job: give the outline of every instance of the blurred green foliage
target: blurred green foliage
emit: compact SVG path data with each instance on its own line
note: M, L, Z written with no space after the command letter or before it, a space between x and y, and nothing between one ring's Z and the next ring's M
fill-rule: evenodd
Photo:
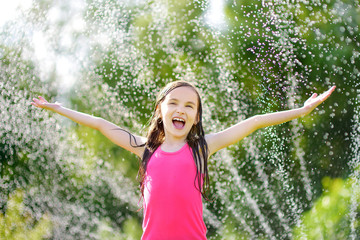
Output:
M8 200L6 210L4 215L0 213L0 239L7 240L26 240L24 239L35 240L48 239L50 236L51 230L53 226L49 214L44 214L38 219L33 218L30 212L26 211L23 201L24 197L24 191L17 188L10 196Z
M352 226L358 234L360 230L359 220L356 216L360 209L358 203L360 200L359 190L359 185L356 179L351 178L344 180L339 178L333 179L326 177L322 181L324 189L324 193L314 203L311 209L303 214L300 225L294 228L294 232L293 239L307 239L311 240L324 239L350 239L356 235L351 236L351 213L356 219Z

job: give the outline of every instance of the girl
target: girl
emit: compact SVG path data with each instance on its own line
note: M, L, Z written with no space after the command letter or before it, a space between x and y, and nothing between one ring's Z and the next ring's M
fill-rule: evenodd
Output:
M141 161L139 172L141 191L144 199L143 204L144 211L142 239L206 239L206 229L202 214L202 196L207 199L206 192L209 185L207 162L208 158L217 151L239 141L256 130L260 128L283 123L308 114L331 95L334 90L335 86L319 96L315 93L305 102L303 107L291 110L255 116L240 122L229 128L219 132L205 135L202 125L202 108L199 93L191 83L183 81L177 81L170 83L159 93L146 137L136 136L101 118L95 117L65 108L56 103L49 103L42 97L34 98L31 104L37 107L52 110L78 123L98 130L116 144L126 149L140 157Z

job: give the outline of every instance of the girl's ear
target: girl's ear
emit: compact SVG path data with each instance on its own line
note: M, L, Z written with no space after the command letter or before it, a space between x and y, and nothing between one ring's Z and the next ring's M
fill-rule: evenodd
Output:
M160 119L161 117L161 112L160 105L157 105L156 108L156 112L158 115Z

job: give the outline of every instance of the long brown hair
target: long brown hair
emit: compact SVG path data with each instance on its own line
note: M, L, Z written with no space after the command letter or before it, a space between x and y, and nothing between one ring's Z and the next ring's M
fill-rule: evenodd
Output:
M165 137L164 126L160 114L159 106L164 100L167 95L173 90L180 87L190 87L196 92L198 99L197 119L198 119L197 123L193 125L187 136L186 140L192 151L197 170L194 182L195 187L200 191L203 197L207 200L209 200L206 194L209 187L209 179L207 162L208 158L208 149L202 124L202 108L200 96L195 86L189 82L183 81L175 81L166 85L160 92L157 97L154 111L150 121L149 127L147 135L147 140L142 158L141 159L138 175L142 196L144 191L144 180L148 162L154 152L163 142Z

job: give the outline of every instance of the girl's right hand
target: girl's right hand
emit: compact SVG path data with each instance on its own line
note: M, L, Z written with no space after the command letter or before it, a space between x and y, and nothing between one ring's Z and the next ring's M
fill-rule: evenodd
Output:
M41 96L39 96L37 100L37 98L32 98L33 102L31 102L31 105L36 106L34 107L42 108L50 110L55 110L55 109L60 107L61 105L58 103L50 103Z

